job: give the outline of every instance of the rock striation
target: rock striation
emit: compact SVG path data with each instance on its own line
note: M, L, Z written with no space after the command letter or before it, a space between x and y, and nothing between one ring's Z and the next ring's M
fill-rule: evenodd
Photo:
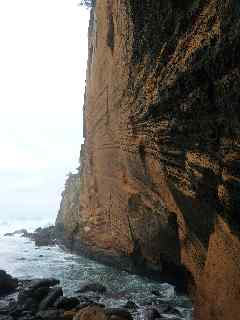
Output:
M195 299L195 319L206 320L240 319L240 215L240 113L239 109L240 93L239 53L240 47L240 6L238 0L173 0L169 1L139 0L99 0L92 9L89 27L89 52L84 111L84 134L85 142L81 149L79 174L68 177L56 225L62 230L66 243L76 249L81 248L93 254L103 254L114 259L128 257L137 268L152 270L168 281L185 286Z

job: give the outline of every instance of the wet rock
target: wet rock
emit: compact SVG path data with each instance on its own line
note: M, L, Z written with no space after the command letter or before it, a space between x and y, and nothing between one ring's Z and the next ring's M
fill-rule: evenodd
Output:
M182 317L182 313L181 312L175 304L170 302L169 303L163 302L162 303L154 304L154 310L156 310L159 314L163 315L164 314L172 315L173 316ZM151 308L147 308L147 310L151 310ZM190 306L189 307L190 309Z
M11 316L7 315L0 315L0 320L13 320L15 319Z
M143 319L146 320L154 320L160 318L161 318L160 314L157 309L153 308L146 308L143 312Z
M51 287L56 285L60 283L60 281L54 278L47 278L45 279L41 279L33 280L30 285L29 288L34 291L35 290L41 287Z
M3 270L0 270L0 296L2 296L11 293L15 291L18 285L18 280L12 277Z
M25 229L20 229L18 230L17 230L11 233L5 233L4 236L8 236L23 235L24 236L28 234L28 231Z
M25 305L27 299L30 298L31 294L32 296L32 291L27 288L23 288L25 287L21 288L20 288L18 297L17 301L19 306L20 304L21 306Z
M27 310L28 310L34 313L36 312L38 308L38 304L40 304L35 299L31 297L27 297L25 301L21 305L22 309L26 311ZM13 313L16 314L16 313L17 312Z
M152 290L151 293L156 296L161 297L163 296L162 292L158 290Z
M72 310L65 311L64 314L64 320L72 320L75 315L76 315L77 311L76 309L72 309Z
M164 313L168 313L171 308L169 305L170 304L162 304L158 305L154 305L154 307L159 313L160 314Z
M34 314L30 311L26 311L22 312L20 316L18 314L17 319L20 320L34 320L35 318Z
M115 317L119 318L117 319L122 319L133 320L132 316L126 309L120 308L106 308L105 311L106 315L110 317L110 318Z
M99 306L93 305L95 306L89 306L78 311L74 317L73 320L106 320L108 319L104 311L104 308L102 308Z
M80 304L87 303L93 303L93 301L88 297L81 295L79 295L78 298L80 302Z
M80 303L77 307L76 305L76 309L79 310L83 309L91 305L94 305L94 302L90 301L88 302Z
M89 291L96 292L102 294L106 292L107 290L107 288L103 285L99 283L90 282L86 282L88 283L83 284L79 290L77 291L80 293L84 293Z
M39 311L42 311L48 309L50 306L51 308L60 296L63 296L63 292L61 287L54 287L56 288L52 288L49 293L42 301L39 306Z
M34 291L32 295L33 295L34 300L39 301L39 302L49 294L50 288L48 287L41 287L39 288L38 288Z
M139 308L137 304L130 300L123 306L123 308L135 310Z
M78 306L80 301L75 297L61 297L56 301L57 302L53 305L58 309L70 310Z
M162 315L161 318L157 318L160 320L160 319L163 320L181 320L184 318L173 316L175 315L171 316L167 315Z
M40 228L36 229L34 233L31 236L32 240L34 240L36 246L51 246L56 244L55 226L51 226L50 227L44 228Z
M37 279L29 281L23 281L21 282L21 286L19 290L18 300L18 304L23 306L24 308L28 308L31 303L35 306L40 303L42 299L46 297L49 293L50 289L50 287L54 286L59 283L59 280L52 278L49 278L45 279ZM28 303L27 305L25 304Z
M4 315L8 314L9 308L8 309L9 305L7 301L0 301L0 315Z
M64 319L64 314L63 310L58 310L54 309L52 310L46 310L40 311L35 315L39 318L45 320L59 320Z

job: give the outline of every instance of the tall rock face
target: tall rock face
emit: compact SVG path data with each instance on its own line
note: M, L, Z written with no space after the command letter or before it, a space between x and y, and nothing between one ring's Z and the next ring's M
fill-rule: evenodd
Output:
M84 246L93 253L101 252L110 257L128 257L136 267L152 270L164 278L177 282L182 279L195 296L195 318L199 320L225 320L240 319L240 115L239 107L240 95L239 55L240 51L240 5L238 0L96 0L96 7L92 9L89 30L89 52L84 112L84 131L85 143L81 151L81 170L74 183L79 187L75 191L73 205L78 210L72 210L62 204L58 222L64 229L64 235L76 248ZM69 193L62 198L65 203L69 202Z

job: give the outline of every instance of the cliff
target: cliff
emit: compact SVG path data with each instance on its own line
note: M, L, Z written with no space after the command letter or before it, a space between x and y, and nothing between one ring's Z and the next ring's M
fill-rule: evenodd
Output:
M195 318L199 320L226 320L240 319L240 215L240 114L239 110L240 92L239 58L240 46L240 6L238 0L173 0L169 1L139 0L99 0L91 13L89 29L89 51L84 112L84 132L85 142L81 152L81 171L73 181L73 187L66 187L57 224L64 229L65 240L76 248L85 248L93 254L102 253L111 258L127 257L135 267L151 270L173 283L184 282L195 299Z

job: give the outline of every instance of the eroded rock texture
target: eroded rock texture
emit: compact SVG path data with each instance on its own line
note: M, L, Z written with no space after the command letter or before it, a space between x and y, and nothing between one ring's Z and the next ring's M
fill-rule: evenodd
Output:
M184 0L159 1L151 0L99 0L91 14L89 30L89 53L84 113L85 121L84 135L85 143L81 152L81 171L76 180L78 188L75 205L78 210L64 210L63 216L65 237L87 246L93 251L103 250L109 256L130 256L134 264L153 269L171 280L186 276L188 288L195 292L196 306L196 319L207 320L240 319L240 244L239 240L240 222L239 208L240 200L240 126L239 98L240 6L238 0Z

